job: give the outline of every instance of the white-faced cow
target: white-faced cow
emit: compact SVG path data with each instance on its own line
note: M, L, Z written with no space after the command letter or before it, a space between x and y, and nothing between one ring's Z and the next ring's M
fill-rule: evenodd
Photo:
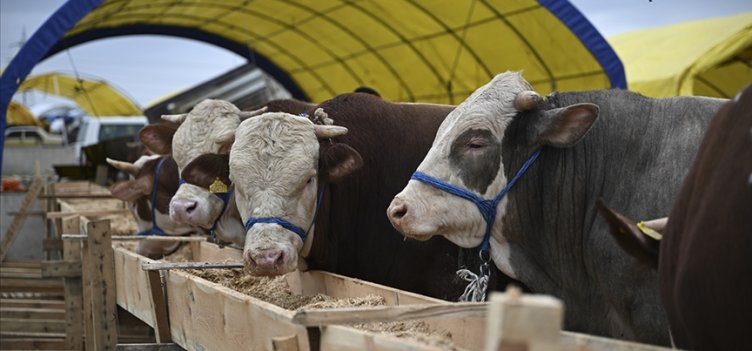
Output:
M300 113L315 105L292 99L270 101L260 108L249 111L241 111L231 103L220 100L206 100L198 104L187 114L162 116L163 118L179 124L177 131L147 127L141 134L141 140L150 148L166 153L172 153L176 160L180 174L181 184L177 192L170 202L170 215L174 220L204 228L222 242L235 244L242 247L244 243L245 233L234 199L233 188L227 177L228 168L226 156L234 139L234 132L241 120L267 110L279 110Z
M425 154L441 121L455 107L442 105L389 103L374 95L358 93L340 95L319 105L311 120L284 113L269 113L243 121L238 129L230 156L230 176L236 187L237 204L247 229L243 260L252 273L259 275L278 275L300 268L321 269L436 297L455 300L462 291L463 284L455 279L458 262L458 248L441 238L424 243L403 239L391 226L383 214L392 197L409 179L411 173ZM333 121L336 125L319 124Z
M653 267L657 266L662 299L670 322L673 339L678 347L694 350L752 350L752 340L749 336L749 318L752 314L752 265L748 262L752 251L752 86L749 86L732 101L724 105L711 122L690 171L685 179L665 227L660 230L662 238L659 242L639 231L641 225L606 207L600 207L611 224L612 233L632 254Z
M598 197L644 216L656 218L670 205L689 166L707 123L723 102L719 99L688 97L650 99L628 91L616 90L554 93L546 97L537 107L522 113L516 97L526 97L532 89L519 73L508 72L499 75L477 90L445 119L430 150L405 189L395 197L387 212L394 226L405 235L422 240L439 234L463 247L481 246L490 249L492 260L502 272L525 283L534 292L550 294L562 298L567 307L565 325L570 330L658 344L668 344L668 326L658 293L656 274L624 254L609 236L606 223L598 218L595 203Z
M170 220L168 213L169 201L178 189L178 177L176 164L170 156L152 155L154 156L143 156L133 163L118 161L107 159L108 163L119 170L126 172L132 176L130 180L116 182L110 189L113 196L126 202L130 211L136 220L139 231L138 235L169 235L174 236L187 235L193 233L203 233L202 229ZM149 240L143 240L138 243L136 253L155 259L174 252L179 246L180 242L172 242Z

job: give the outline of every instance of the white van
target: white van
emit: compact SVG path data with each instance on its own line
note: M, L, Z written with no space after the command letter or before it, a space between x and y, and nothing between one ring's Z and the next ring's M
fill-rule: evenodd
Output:
M76 140L76 158L80 160L82 148L88 146L107 140L128 136L132 136L134 140L138 138L138 134L141 128L148 124L148 119L144 116L112 116L100 117L84 116L81 123Z

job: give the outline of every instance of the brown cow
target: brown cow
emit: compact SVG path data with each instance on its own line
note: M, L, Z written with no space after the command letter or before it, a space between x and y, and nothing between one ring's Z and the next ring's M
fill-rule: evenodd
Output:
M668 316L674 342L678 347L696 350L752 350L749 319L752 313L752 265L749 261L752 249L752 86L748 86L736 99L725 104L711 122L689 172L683 183L662 235L659 252L636 249L655 244L655 240L645 238L634 221L602 205L602 212L609 221L612 233L622 245L631 248L631 252L650 264L657 265L662 300Z
M202 229L179 223L171 220L168 214L168 204L178 187L177 167L173 159L169 156L143 156L133 163L118 161L107 159L108 163L114 167L131 175L132 179L114 183L110 190L113 196L126 202L130 211L136 220L139 234L176 235L187 235L193 233L202 233ZM136 252L147 257L155 259L160 258L175 251L179 246L180 242L172 242L144 240L138 243ZM158 172L160 177L155 178Z

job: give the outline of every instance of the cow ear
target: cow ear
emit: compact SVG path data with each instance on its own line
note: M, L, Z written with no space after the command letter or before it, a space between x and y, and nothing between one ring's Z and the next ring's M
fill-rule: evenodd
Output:
M336 143L326 148L321 158L322 166L322 175L330 182L336 182L363 166L363 160L360 154L353 148L343 143Z
M164 155L171 153L172 144L172 140L176 130L174 126L159 123L148 125L142 128L139 133L139 137L143 145L145 145L148 149L157 154Z
M560 108L544 111L536 130L536 135L532 139L537 143L562 148L570 147L578 142L584 137L594 124L599 114L599 108L596 104L582 103Z
M132 202L143 196L151 193L152 187L147 176L142 178L133 180L121 181L115 183L111 186L110 191L113 196L123 201Z
M616 242L626 253L652 268L657 269L660 241L642 232L638 227L636 221L608 207L602 199L598 199L597 204L598 210L609 226L609 231Z

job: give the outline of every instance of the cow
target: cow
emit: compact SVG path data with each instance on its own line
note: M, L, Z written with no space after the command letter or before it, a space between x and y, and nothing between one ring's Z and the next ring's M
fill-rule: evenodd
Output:
M178 189L178 177L176 164L170 156L151 155L141 157L134 163L113 160L108 158L107 162L113 167L130 175L131 179L114 183L110 189L113 196L126 202L131 213L136 220L140 235L161 235L180 236L195 233L203 233L202 229L180 223L171 220L168 214L168 206L170 199ZM180 242L173 242L150 240L143 240L138 243L136 252L144 256L154 259L160 258L173 252L179 247Z
M678 347L695 350L752 350L752 341L749 337L749 317L752 313L752 267L748 260L752 250L752 84L731 101L725 104L712 120L689 172L683 183L664 228L659 230L660 240L644 235L633 220L601 204L602 213L609 219L613 235L626 245L635 256L657 268L662 301L667 312L674 342ZM657 243L659 250L652 249Z
M171 153L175 157L181 177L181 184L177 192L170 202L170 215L173 220L204 228L222 244L234 244L240 247L244 245L245 233L235 203L231 184L227 178L228 167L226 157L223 164L222 154L227 154L234 139L234 131L241 120L267 110L280 110L298 113L306 112L313 104L293 99L269 101L262 106L249 111L241 111L230 102L219 100L205 100L198 104L187 114L162 116L167 120L178 124L177 132L162 128L145 129L141 134L141 139L148 147L163 153Z
M625 90L605 90L553 93L544 99L539 97L517 71L497 74L488 84L475 91L444 120L430 150L405 188L394 198L387 211L392 224L406 236L423 240L440 234L461 247L480 246L489 251L494 264L504 273L522 282L535 292L553 295L562 299L567 307L564 324L567 329L618 338L665 345L669 342L666 318L658 294L656 273L627 257L609 237L606 223L598 220L595 202L598 197L644 216L655 218L670 205L687 170L706 125L724 100L695 97L652 99Z
M247 269L254 275L279 275L298 269L320 269L448 300L456 300L462 291L462 283L453 278L458 265L458 248L442 238L423 243L403 239L382 214L394 194L409 180L410 174L429 148L435 132L443 119L455 106L387 102L375 95L362 93L345 93L323 102L306 118L284 113L268 113L243 121L238 128L230 154L230 177L236 188L236 202L247 231L243 255Z

